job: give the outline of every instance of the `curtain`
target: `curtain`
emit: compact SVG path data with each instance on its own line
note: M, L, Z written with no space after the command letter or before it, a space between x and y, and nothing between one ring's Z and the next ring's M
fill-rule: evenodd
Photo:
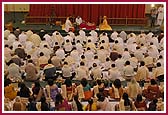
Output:
M51 16L52 12L54 12L54 16L65 17L70 16L70 15L75 17L79 15L80 17L81 15L82 19L88 22L94 22L97 26L100 22L99 21L99 17L102 16L102 18L105 14L108 18L144 18L145 16L145 4L101 4L103 5L99 4L30 4L30 10L29 15L32 16ZM120 24L125 23L125 20L119 19L121 20L110 20L113 21L109 23L116 24ZM140 23L136 20L127 20L128 22L128 24L133 24ZM43 19L39 19L38 21L44 21Z

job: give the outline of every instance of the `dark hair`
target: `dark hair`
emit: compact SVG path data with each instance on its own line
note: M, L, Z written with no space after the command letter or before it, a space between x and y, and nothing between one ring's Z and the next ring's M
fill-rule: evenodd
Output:
M115 43L118 43L118 40L115 40Z
M162 59L164 57L161 55L160 54L159 59Z
M40 56L44 56L44 53L42 52L40 52Z
M54 83L53 79L48 79L47 83L48 83L49 86L52 86Z
M103 102L105 100L105 96L101 93L99 93L95 96L97 96L98 100L99 101Z
M103 45L102 47L101 45L100 49L104 49Z
M114 84L115 87L119 89L121 87L121 83L120 79L115 79Z
M77 43L80 43L80 40L77 40Z
M45 45L43 46L46 48L49 46Z
M31 57L31 55L27 55L27 59L30 59Z
M72 50L76 50L78 48L74 47L73 46Z
M128 48L125 48L124 51L128 51Z
M64 82L65 85L66 83L66 87L71 87L72 86L72 82L71 79L66 79Z
M88 41L89 42L91 42L90 38Z
M82 60L80 63L81 66L84 66L85 64Z
M59 105L61 103L62 104L63 97L62 96L60 93L58 93L55 98L55 106Z
M89 83L88 82L86 78L82 78L81 83L83 87L87 87L85 86Z
M98 56L96 55L95 54L94 59L98 59Z
M45 103L46 101L46 97L44 96L42 96L40 101L42 102L40 103Z
M130 61L126 61L125 63L126 65L130 65Z
M76 103L78 111L83 111L82 105L79 101L78 99L78 95L75 95L74 98L74 100Z
M107 56L106 61L110 61L110 58L108 57Z
M85 56L83 55L81 55L81 59L85 59Z
M127 93L123 93L122 99L123 97L124 101L124 106L127 106L131 105L129 98Z
M140 63L141 66L144 66L145 64L144 60L143 62L142 60Z
M122 58L122 55L120 54L119 53L118 58Z
M138 47L137 45L136 49L140 49L139 45Z
M135 57L134 54L131 53L130 55L131 57Z
M90 47L87 47L87 50L90 50Z
M157 65L157 67L161 67L161 63L159 62L155 65Z
M55 45L58 45L58 42L55 42Z
M5 44L5 47L9 47L9 45L7 44Z
M115 67L115 64L111 64L111 67Z
M97 67L97 64L95 63L93 63L93 67Z
M103 43L105 43L105 40L100 41Z
M102 81L100 79L96 79L98 80L96 81L98 85L101 85Z
M138 103L142 101L142 95L140 94L138 94L136 100Z
M68 65L68 62L66 61L65 60L64 65Z
M66 42L69 42L69 39L67 39Z
M151 81L151 85L153 85L157 84L155 80L156 79L151 79L150 83Z
M20 45L19 43L18 47L22 47L21 43Z
M29 58L28 63L33 63L33 61L34 60L30 59Z

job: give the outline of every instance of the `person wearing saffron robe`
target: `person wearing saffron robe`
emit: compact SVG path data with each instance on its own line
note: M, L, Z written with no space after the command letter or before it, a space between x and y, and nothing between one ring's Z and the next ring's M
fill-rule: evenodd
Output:
M112 30L112 29L108 23L107 20L107 16L104 16L103 18L103 22L99 25L99 29L102 30Z

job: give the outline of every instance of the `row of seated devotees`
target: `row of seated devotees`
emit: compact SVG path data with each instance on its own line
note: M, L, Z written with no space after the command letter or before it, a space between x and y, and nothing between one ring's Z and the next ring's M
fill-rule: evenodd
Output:
M4 90L4 107L5 111L164 111L164 92L162 83L157 84L156 80L152 79L151 80L147 87L140 87L139 82L138 84L134 78L128 83L127 87L124 88L120 80L118 78L111 83L108 82L108 80L103 80L99 79L92 82L96 83L92 87L84 77L79 83L72 83L72 80L66 78L59 87L56 84L52 79L49 79L46 86L42 87L38 81L34 82L31 87L27 87L23 82L19 83L18 88L14 87L9 79L5 79L4 84L5 85Z
M118 59L120 53L120 59L125 59L124 63L128 62L125 66L123 63L122 73L127 67L127 70L131 70L131 73L134 73L134 68L127 60L131 59L136 59L136 63L136 67L140 68L148 65L146 62L142 64L139 62L143 62L149 57L151 64L158 66L153 68L152 72L155 76L149 75L157 81L157 77L162 78L158 80L163 82L164 76L164 60L163 62L164 48L163 44L164 42L163 38L158 41L159 38L154 36L151 32L147 35L144 33L137 36L137 35L130 34L130 36L125 33L125 37L121 37L115 32L117 35L111 38L106 35L106 33L102 33L102 36L97 36L95 41L93 36L76 36L71 37L70 34L63 38L58 31L52 36L48 35L46 39L43 34L41 38L39 35L29 31L31 33L29 37L29 34L25 32L17 34L17 36L7 31L4 31L8 33L5 38L5 57L4 61L5 69L4 75L8 78L21 78L20 69L27 73L26 78L29 77L33 78L32 81L36 81L36 76L39 71L44 71L46 66L56 66L51 64L51 54L54 53L58 56L57 51L65 52L60 60L64 66L68 66L71 62L71 66L68 68L72 68L76 61L73 63L67 59L72 59L71 53L77 52L77 43L82 50L81 55L73 55L74 59L79 59L79 64L77 61L77 67L87 68L87 74L89 67L82 67L86 64L81 60L92 61L89 57L88 60L82 58L86 53L87 51L92 53L92 59L97 55L99 61L105 65L104 67L108 67L105 64L112 65L116 65L111 63ZM80 85L78 84L72 85L72 83L68 84L66 79L65 85L61 85L58 89L58 86L52 83L42 88L39 83L35 82L35 86L32 87L30 91L25 87L17 89L19 91L15 91L14 88L10 82L4 84L5 94L5 105L10 105L14 105L14 102L18 102L16 96L25 97L29 99L29 103L46 102L43 105L47 105L48 100L55 103L54 106L55 110L64 110L59 108L66 107L62 105L65 99L65 103L74 100L80 100L75 103L77 107L81 106L80 101L84 100L89 101L92 97L96 103L97 110L111 110L107 108L101 108L100 105L106 106L111 108L113 107L107 106L108 101L108 97L112 98L117 101L122 99L121 104L119 102L119 106L116 105L116 110L134 110L129 108L137 104L131 104L130 98L134 101L139 93L148 100L150 101L154 100L156 106L156 99L163 98L164 90L163 85L158 86L152 78L150 87L144 88L144 89L139 87L135 88L135 86L128 85L128 90L121 87L122 85L115 86L115 82L108 88L105 82L103 86L99 82L93 87L89 86L86 79L82 79L84 76L88 77L83 70L79 81L81 81ZM141 43L146 47L145 52L139 51L142 48ZM162 55L162 64L156 63L160 60L159 56ZM26 43L35 44L28 48L26 47ZM27 63L24 63L25 68L21 68L23 67L21 63L22 59ZM71 110L82 110L80 109L74 109L73 104L72 105ZM134 54L141 54L140 57L143 59L138 60L139 56ZM138 46L133 49L127 46ZM113 43L109 43L109 39L113 39ZM113 61L114 56L117 52L117 57ZM64 77L65 77L62 65L61 68ZM50 77L53 71L48 71ZM77 37L79 37L79 43L76 41ZM89 44L94 46L94 48L90 47L89 48ZM133 84L138 84L134 79ZM129 56L133 52L134 57ZM37 64L33 64L34 60L36 60ZM29 104L24 104L27 106L29 111ZM155 45L154 39L158 42ZM121 48L121 53L117 50ZM159 68L159 72L155 72L154 70L158 70ZM43 97L44 95L47 101L47 103ZM12 106L10 110L15 110ZM60 39L61 43L59 45L58 42ZM73 69L76 73L77 68ZM72 45L71 41L74 41L74 44ZM109 59L106 64L106 58ZM138 42L136 41L142 39L143 40ZM41 69L37 70L36 66ZM120 39L122 43L122 47L121 47ZM11 46L17 46L12 48L10 48ZM64 62L68 61L68 65ZM62 95L55 96L60 93ZM23 36L18 36L23 33ZM69 53L69 55L67 56L64 55ZM140 77L145 77L141 74ZM104 90L109 88L109 91ZM79 77L79 70L77 74ZM137 111L139 107L136 106ZM98 72L102 71L101 68ZM117 45L117 48L113 47ZM45 61L41 60L45 58ZM26 71L27 68L30 71ZM65 71L66 74L69 71ZM56 91L60 88L60 91ZM128 94L124 94L125 91ZM77 95L79 97L74 97ZM121 69L121 66L118 68ZM141 73L144 73L142 70ZM141 89L142 91L137 90ZM76 49L72 48L76 47ZM127 57L126 59L123 57ZM18 63L16 63L16 59ZM50 79L46 79L47 81ZM20 95L24 94L24 96ZM32 95L32 99L30 98ZM53 41L56 40L57 42Z

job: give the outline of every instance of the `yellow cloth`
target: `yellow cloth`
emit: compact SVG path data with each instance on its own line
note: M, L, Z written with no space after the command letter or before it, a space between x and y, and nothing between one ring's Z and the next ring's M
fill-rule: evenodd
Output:
M116 89L114 85L112 85L112 86L114 90L114 94L115 98L120 98L119 91L117 87Z
M5 94L4 92L5 98L8 98L12 100L15 99L16 95L17 97L17 93L14 89L14 86L12 85L8 85L10 86L6 86L4 89Z
M80 100L81 99L85 97L83 89L83 87L84 86L81 85L77 86L77 92Z
M86 105L84 109L85 111L97 111L97 103L93 102L93 104L91 106L91 110L90 109L90 104L87 105L87 107Z
M99 29L102 30L111 30L113 29L109 26L111 25L108 25L107 19L104 19L102 24L99 25Z
M137 72L136 77L135 76L136 81L145 80L149 77L149 71L147 67L145 66L143 66L139 68Z

